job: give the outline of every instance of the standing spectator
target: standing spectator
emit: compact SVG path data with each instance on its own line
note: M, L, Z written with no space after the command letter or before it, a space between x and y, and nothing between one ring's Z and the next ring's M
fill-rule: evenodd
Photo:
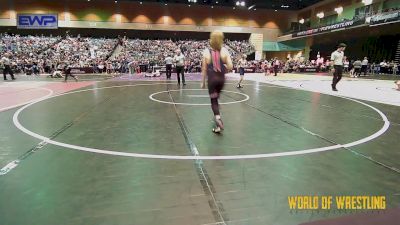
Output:
M277 75L279 71L280 65L281 64L277 57L276 56L273 62L274 72L274 76L278 76Z
M136 65L135 61L131 61L131 62L127 64L129 72L129 74L132 74L136 72L135 69L136 69Z
M243 54L241 58L238 63L238 66L237 67L239 71L240 79L237 85L237 88L243 88L243 86L241 84L243 80L245 72L245 68L247 67L247 63L248 63L246 59L247 57L247 55Z
M395 62L394 61L393 68L393 75L396 75L399 69L399 65Z
M373 63L375 64L374 71L375 74L378 75L380 74L380 64L378 63Z
M386 69L387 65L386 60L383 60L380 64L380 74L384 74L388 71Z
M368 67L368 58L366 57L365 56L363 62L362 60L362 65L361 70L364 74L364 76L366 76Z
M349 73L349 65L350 63L346 56L344 58L344 71L345 73Z
M388 63L387 70L388 70L387 73L389 74L393 74L394 62L395 61L391 61L392 62Z
M353 64L354 68L354 77L359 77L361 75L362 63L358 58Z
M371 65L370 69L370 73L373 75L375 75L375 70L376 64L374 61Z
M265 75L266 76L270 75L270 73L271 65L269 61L265 60L263 64L264 71Z

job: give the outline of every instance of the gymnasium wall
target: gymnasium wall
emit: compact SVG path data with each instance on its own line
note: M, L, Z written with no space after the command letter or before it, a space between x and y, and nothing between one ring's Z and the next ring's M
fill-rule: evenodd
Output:
M56 13L59 15L60 27L127 29L166 30L189 31L200 31L205 32L220 29L226 32L239 33L260 33L264 34L264 39L273 40L284 30L288 29L290 22L296 20L296 12L287 12L283 13L270 10L260 10L254 11L233 9L229 7L216 7L212 9L208 6L195 6L189 7L183 4L169 4L167 7L162 4L150 3L139 4L138 2L119 2L116 4L112 1L98 0L94 1L74 0L55 1L45 0L41 1L25 0L0 0L6 4L0 4L0 26L10 25L10 20L15 20L16 14L21 13Z

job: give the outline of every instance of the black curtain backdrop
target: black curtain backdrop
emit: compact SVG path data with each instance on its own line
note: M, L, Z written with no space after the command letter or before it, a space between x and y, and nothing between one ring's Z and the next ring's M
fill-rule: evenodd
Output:
M379 36L351 38L343 41L348 45L347 49L345 50L345 54L350 60L354 60L358 59L362 60L364 57L368 57L370 62L380 62L383 60L389 61L394 60L398 44L400 40L400 34L395 35L391 35ZM320 55L326 59L329 58L330 54L335 50L338 43L336 42L331 42L329 43L319 43L315 44L311 47L312 51L310 53L310 59L316 59L318 52L320 52Z

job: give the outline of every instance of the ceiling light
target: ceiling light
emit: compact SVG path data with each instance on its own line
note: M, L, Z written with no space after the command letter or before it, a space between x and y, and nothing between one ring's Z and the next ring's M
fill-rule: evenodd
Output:
M341 14L343 11L343 7L340 6L340 7L335 8L335 11L339 14Z
M249 10L250 10L256 6L254 3L253 5L249 6L248 9Z
M362 0L362 1L365 5L369 5L372 4L373 1L371 0Z
M236 6L240 6L244 7L246 5L245 1L236 1Z

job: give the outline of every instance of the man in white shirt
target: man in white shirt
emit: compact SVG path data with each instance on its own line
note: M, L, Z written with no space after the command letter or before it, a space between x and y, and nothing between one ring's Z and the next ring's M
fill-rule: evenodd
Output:
M187 85L185 83L184 71L184 67L185 57L181 51L182 50L177 50L177 54L174 58L174 59L176 66L177 77L178 81L178 85L180 85L180 73L182 76L182 81L183 85Z
M332 86L332 90L334 91L338 91L336 88L337 83L341 80L343 72L343 67L344 51L347 45L343 43L341 43L340 45L339 43L337 50L332 53L331 56L331 70L333 74Z
M5 54L1 59L1 64L3 64L3 76L4 80L8 80L7 79L6 75L9 74L10 74L10 75L12 79L12 80L16 80L15 79L13 72L11 68L12 64L11 66L11 60L9 58L9 53L5 53Z
M360 63L362 63L361 71L365 74L363 75L366 76L368 67L368 62L369 64L368 59L367 57L364 57L364 60Z
M171 79L172 71L173 58L168 54L165 60L166 66L166 75L167 79Z

